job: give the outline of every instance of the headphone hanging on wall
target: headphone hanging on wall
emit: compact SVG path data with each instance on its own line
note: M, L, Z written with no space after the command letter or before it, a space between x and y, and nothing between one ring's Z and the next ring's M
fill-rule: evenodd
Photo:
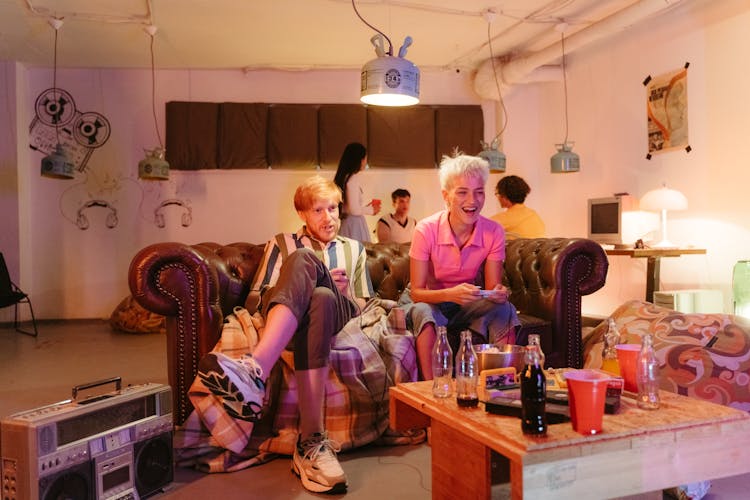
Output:
M90 225L89 220L83 212L87 209L93 207L100 207L109 209L105 222L106 227L111 229L117 226L118 222L117 209L105 200L99 199L92 199L82 204L78 211L77 210L76 224L79 229L84 230L88 229Z
M184 228L190 226L192 222L192 209L185 201L177 199L168 199L161 202L154 212L154 221L157 227L164 228L166 224L163 212L163 208L172 205L176 205L182 207L184 211L181 217L181 224Z

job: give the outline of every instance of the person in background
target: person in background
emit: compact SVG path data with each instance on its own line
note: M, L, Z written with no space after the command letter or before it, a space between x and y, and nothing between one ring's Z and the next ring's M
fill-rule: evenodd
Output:
M352 318L358 316L373 291L366 264L366 253L362 243L339 235L339 204L342 198L339 188L331 181L314 175L299 186L294 194L294 206L305 225L295 233L278 234L266 244L264 255L251 286L251 291L260 293L259 310L266 321L261 337L253 352L235 360L219 352L210 352L199 361L198 375L232 417L253 421L260 420L264 404L267 376L291 340L294 354L295 375L299 396L299 434L292 460L292 470L299 476L304 487L313 492L341 493L347 490L347 479L336 457L340 445L328 437L324 425L325 386L329 368L328 364L332 338Z
M524 205L525 200L530 191L529 185L520 177L513 175L501 177L496 186L496 196L501 206L505 211L496 214L490 218L502 225L505 230L507 239L528 238L540 238L545 236L545 225L541 218L536 211Z
M502 284L503 263L505 258L505 237L503 228L498 224L480 215L485 201L485 185L489 175L488 162L482 158L460 154L454 157L444 157L439 168L439 177L446 209L419 221L414 232L410 249L410 288L401 296L400 305L406 310L407 324L416 336L417 357L422 379L432 379L431 353L436 336L436 326L446 326L450 342L455 353L461 331L470 328L479 338L474 343L515 343L515 328L520 324L514 306L508 302L508 290Z
M363 180L361 173L367 163L367 152L365 146L359 143L350 143L345 148L340 159L334 179L335 184L340 188L343 194L343 199L340 209L341 220L340 235L364 242L370 242L371 240L367 223L364 215L377 215L380 210L380 200L371 200L365 204L363 198L364 194L362 186Z
M391 195L394 212L386 215L380 218L377 223L376 230L378 241L382 243L386 242L405 243L411 242L413 232L416 225L416 220L408 216L410 205L410 194L408 190L404 189L395 189Z

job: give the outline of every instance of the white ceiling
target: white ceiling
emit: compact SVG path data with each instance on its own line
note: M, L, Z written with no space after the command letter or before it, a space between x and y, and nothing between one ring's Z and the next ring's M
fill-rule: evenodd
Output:
M357 68L376 55L369 39L375 32L358 19L350 0L0 0L0 59L20 62L33 66L53 66L54 30L47 21L52 17L64 18L58 33L58 67L123 67L145 68L150 66L150 36L142 29L150 22L158 28L154 41L156 68L273 68L292 69ZM357 8L364 19L391 38L395 54L408 34L414 39L406 57L422 68L474 70L490 56L487 29L489 24L494 55L508 57L540 50L560 41L560 32L555 28L562 22L567 23L566 37L624 8L637 4L640 0L356 0ZM484 14L489 8L497 13L490 24Z

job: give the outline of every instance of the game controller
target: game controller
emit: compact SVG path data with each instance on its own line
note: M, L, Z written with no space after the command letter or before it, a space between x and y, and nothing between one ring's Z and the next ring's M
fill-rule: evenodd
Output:
M497 290L488 290L480 289L479 292L480 296L484 298L487 298L495 295L496 291Z

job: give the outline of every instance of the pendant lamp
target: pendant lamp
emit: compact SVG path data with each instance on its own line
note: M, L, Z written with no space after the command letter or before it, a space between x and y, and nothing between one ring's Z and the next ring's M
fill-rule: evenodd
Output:
M566 26L564 23L558 26L561 32L562 63L562 67L564 87L564 104L565 126L565 137L562 144L555 144L558 152L551 157L550 161L551 173L557 173L578 172L580 169L580 160L578 155L572 151L573 142L568 142L568 103L567 82L565 58L564 30Z
M361 71L360 100L365 104L396 107L413 105L419 103L419 88L420 72L417 66L405 58L407 50L413 41L410 35L406 37L403 44L400 48L397 56L393 56L393 46L389 38L362 18L357 9L354 0L352 0L352 5L356 14L363 23L378 33L371 38L377 57L365 63ZM384 40L388 41L388 49L386 52L384 45Z
M138 163L138 174L140 179L147 180L169 180L169 164L165 158L165 150L160 133L156 116L155 81L154 42L154 37L157 31L157 27L153 25L147 25L144 29L150 37L151 70L152 96L152 111L155 129L160 145L152 149L144 149L145 157Z
M488 44L494 79L498 94L498 99L499 107L502 111L503 123L501 129L490 143L483 141L479 141L483 149L476 155L488 161L490 171L502 172L506 172L506 156L502 150L500 139L508 123L507 116L507 112L502 95L498 79L493 50L492 48L490 27L496 16L496 12L492 8L488 8L482 13L487 23L487 32Z
M54 46L53 79L53 87L51 90L52 99L46 104L46 108L54 121L56 142L55 150L51 153L43 158L41 162L41 175L47 177L59 179L74 179L74 164L69 158L60 140L59 133L59 120L58 115L61 111L63 98L59 95L56 83L57 63L57 51L58 31L63 23L62 19L52 18L49 23L55 31Z

